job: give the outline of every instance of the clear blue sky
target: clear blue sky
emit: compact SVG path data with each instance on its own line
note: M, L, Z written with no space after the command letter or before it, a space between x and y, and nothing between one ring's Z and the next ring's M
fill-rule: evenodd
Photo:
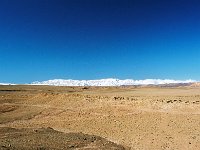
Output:
M74 79L97 79L110 77L124 79L129 78L136 79L157 78L164 79L168 78L173 79L193 79L200 80L200 2L193 0L2 0L0 3L0 82L27 83L38 80L45 80L57 78Z

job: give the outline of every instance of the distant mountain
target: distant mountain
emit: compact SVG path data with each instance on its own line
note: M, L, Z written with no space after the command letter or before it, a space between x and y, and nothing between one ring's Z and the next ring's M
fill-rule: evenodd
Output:
M200 87L200 82L195 82L190 85L192 87Z
M7 83L0 83L0 85L13 85L15 84Z
M165 80L159 79L152 79L138 80L128 79L122 80L118 79L108 78L108 79L90 80L74 80L68 79L66 80L62 79L58 79L43 81L39 82L37 81L30 84L35 85L46 85L63 86L116 86L141 85L165 85L180 84L184 84L193 83L197 81L191 80L175 80L163 79Z

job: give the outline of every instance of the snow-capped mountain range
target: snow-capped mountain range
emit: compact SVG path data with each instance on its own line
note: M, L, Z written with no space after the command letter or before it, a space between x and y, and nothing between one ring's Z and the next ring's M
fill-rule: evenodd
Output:
M0 83L0 85L14 85L16 84L6 83Z
M46 85L63 86L114 86L131 85L154 85L171 84L176 84L183 83L181 84L189 83L193 83L197 81L193 80L177 80L163 79L165 80L159 79L151 79L139 80L127 79L123 80L111 78L107 78L109 79L90 80L76 80L68 79L66 80L62 79L58 79L43 81L39 82L37 81L30 84L33 85Z

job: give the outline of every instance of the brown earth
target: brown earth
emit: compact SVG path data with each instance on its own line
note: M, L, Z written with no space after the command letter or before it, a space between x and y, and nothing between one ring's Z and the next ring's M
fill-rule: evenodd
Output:
M51 128L29 129L22 129L8 128L4 127L6 128L0 128L0 149L4 150L8 149L15 150L33 150L31 149L40 150L51 150L68 149L70 150L77 149L98 150L110 149L117 150L125 150L123 147L112 142L110 142L102 138L97 136L93 136L81 133L64 133L56 131Z
M32 131L40 129L43 132L50 134L50 141L58 139L58 145L68 138L68 134L80 135L91 137L98 137L103 144L105 140L111 141L111 147L99 147L106 144L95 145L98 149L112 149L113 144L116 148L135 149L149 150L160 149L176 149L180 150L189 149L199 149L200 145L200 89L198 86L172 87L89 87L65 87L43 86L0 86L0 119L1 135L6 135L1 141L7 141L8 146L17 142L12 139L13 132L23 131L20 135L27 133L30 140L27 145L31 144L31 138L36 137L47 138L43 135ZM79 145L91 145L90 141ZM77 149L80 147L72 147L72 149ZM24 135L20 138L23 142ZM63 138L58 137L57 132ZM53 128L50 132L48 127ZM42 139L40 144L45 143ZM48 143L44 148L48 148ZM15 137L19 137L16 133ZM5 131L5 126L8 131ZM57 147L62 149L63 147ZM6 146L1 144L1 146Z

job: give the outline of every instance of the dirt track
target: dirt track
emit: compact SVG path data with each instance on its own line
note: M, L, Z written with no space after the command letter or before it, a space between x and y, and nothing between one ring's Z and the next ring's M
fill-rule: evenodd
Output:
M25 128L45 128L50 127L56 130L67 133L72 132L77 133L81 132L87 134L99 136L118 144L122 145L127 149L155 149L199 149L200 145L200 121L199 117L200 113L200 89L197 87L178 87L174 88L148 87L94 87L87 88L79 87L59 87L37 86L0 86L0 127Z

